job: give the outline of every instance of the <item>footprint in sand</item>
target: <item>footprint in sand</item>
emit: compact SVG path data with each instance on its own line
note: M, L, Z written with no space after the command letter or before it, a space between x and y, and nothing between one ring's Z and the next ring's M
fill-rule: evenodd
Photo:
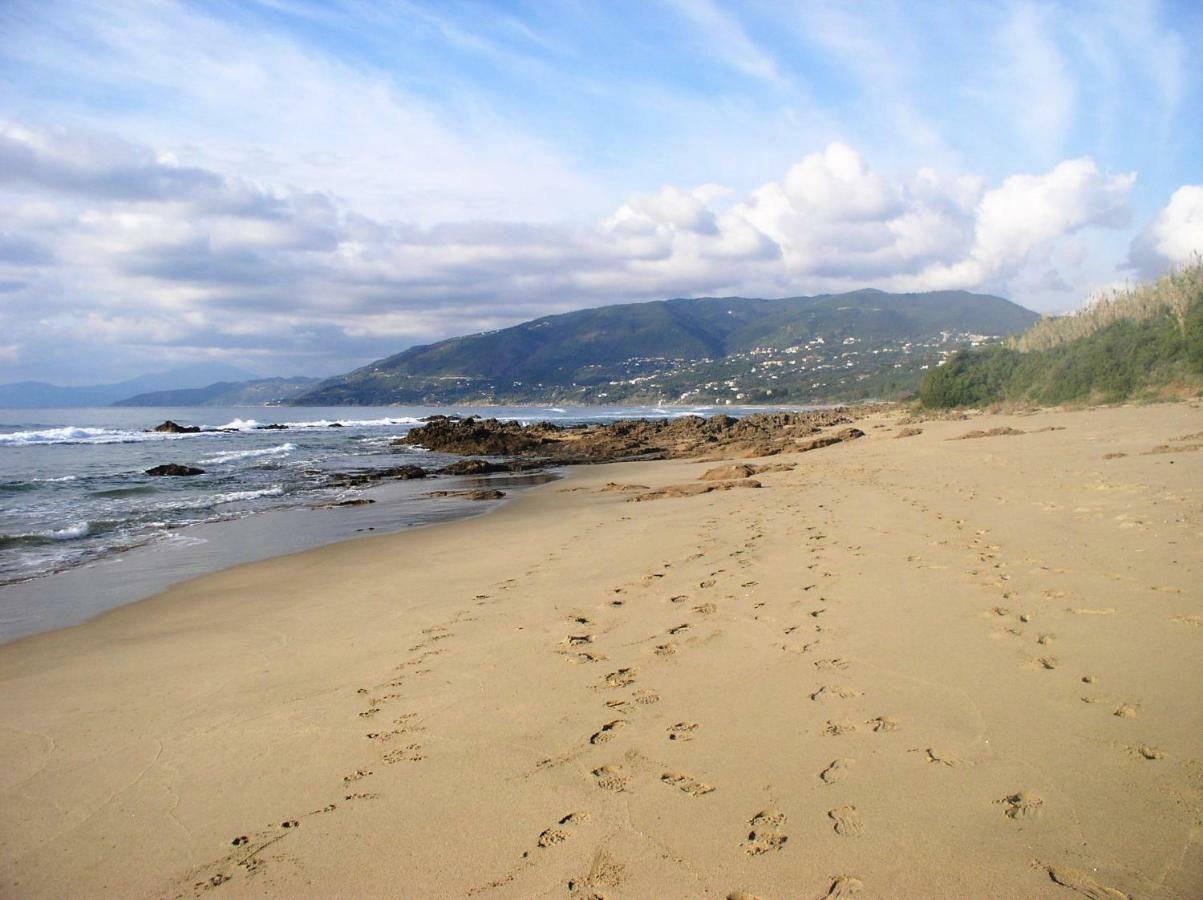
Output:
M372 770L368 769L357 769L356 771L346 776L344 776L342 780L344 784L349 784L369 776L373 774Z
M864 884L860 879L850 875L836 875L833 880L827 892L824 896L824 900L830 900L834 898L853 897L859 895L864 888Z
M925 751L927 762L941 765L952 768L957 768L966 765L966 761L958 754L949 750L936 748L926 748Z
M1129 748L1129 752L1146 760L1154 761L1166 758L1166 753L1159 749L1146 744L1142 744L1135 748Z
M832 784L842 780L849 775L853 760L846 758L837 758L830 763L818 776L825 784Z
M863 696L863 692L850 686L842 685L837 685L833 686L823 686L809 695L811 700L817 702L826 702L841 699L850 699Z
M766 809L756 814L749 822L750 828L747 839L742 845L748 855L759 855L780 849L789 839L780 830L787 821L785 814L776 809Z
M632 697L636 703L644 705L650 705L659 702L660 698L656 692L646 689L639 689L633 693Z
M659 656L666 657L674 655L678 652L678 645L672 642L656 645L653 651Z
M617 719L604 724L597 732L591 735L589 739L590 744L596 745L608 742L614 738L616 731L626 726L625 720Z
M691 598L687 595L677 595L670 598L669 602L676 604L686 602Z
M565 638L564 643L571 647L588 645L593 643L595 637L591 634L584 634L582 635L570 635Z
M1180 615L1172 618L1172 622L1196 626L1203 626L1203 615Z
M847 805L830 810L827 814L829 818L833 820L835 832L842 836L861 836L864 831L864 824L855 806Z
M678 722L667 729L670 741L687 741L692 740L695 731L699 727L697 723L689 722Z
M1129 900L1129 895L1119 890L1103 885L1081 870L1062 866L1048 866L1047 871L1051 880L1058 884L1069 888L1084 895L1092 900Z
M1139 705L1134 705L1123 703L1112 712L1115 717L1126 718L1136 718L1139 713Z
M713 615L717 610L717 605L711 602L707 602L694 607L692 611L700 615Z
M539 836L537 843L540 848L547 848L564 841L571 837L574 833L569 826L581 823L589 818L588 813L575 812L570 813L558 820L557 824L544 830Z
M583 664L600 662L609 659L603 654L599 654L585 651L572 654L566 656L567 661L574 664Z
M830 659L817 660L814 665L820 671L840 671L845 670L850 667L850 662L841 658L834 658Z
M714 579L708 579L699 583L699 588L706 589L712 588L716 583Z
M602 765L591 772L597 786L602 789L613 792L623 792L628 782L628 778L617 768L607 765Z
M383 756L383 761L389 764L393 764L404 761L411 762L416 762L425 759L421 745L416 744L412 744L402 748L400 748L390 751Z
M884 733L897 731L900 727L898 720L891 716L880 716L869 720L866 724L874 733Z
M1033 818L1041 815L1044 801L1041 797L1030 791L1023 790L995 802L1005 805L1005 815L1012 819Z
M836 722L829 720L825 723L822 734L826 736L838 736L858 732L858 727L855 723L847 721L840 721Z
M691 627L688 623L684 623L668 629L667 633L674 636L687 630Z
M604 675L603 686L609 688L618 688L628 686L634 683L637 669L633 667L625 667Z
M678 772L668 772L661 775L660 780L666 784L692 796L701 796L716 790L713 786L697 780L687 774Z

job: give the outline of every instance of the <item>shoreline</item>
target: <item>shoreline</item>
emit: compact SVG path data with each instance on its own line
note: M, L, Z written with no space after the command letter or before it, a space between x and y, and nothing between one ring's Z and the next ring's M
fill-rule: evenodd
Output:
M580 466L481 517L324 546L206 574L74 626L0 645L0 739L8 770L0 784L0 882L9 895L321 895L643 896L792 896L862 883L870 896L1072 896L1063 879L1145 896L1186 897L1203 882L1203 845L1191 836L1203 676L1197 644L1202 618L1198 454L1154 450L1203 427L1197 403L920 422L922 434L899 441L894 413L871 415L861 441L763 460L794 467L755 476L764 487L636 503L604 484L684 485L721 463L677 460ZM1020 435L947 440L990 427L1013 427Z

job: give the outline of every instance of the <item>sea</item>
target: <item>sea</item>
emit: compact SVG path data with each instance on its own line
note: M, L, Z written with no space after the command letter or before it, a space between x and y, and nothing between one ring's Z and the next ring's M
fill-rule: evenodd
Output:
M556 476L556 472L379 482L353 489L337 486L335 476L410 463L437 469L455 458L393 442L432 414L476 415L523 422L548 421L566 424L723 413L736 416L795 407L337 407L0 409L0 643L84 621L106 610L146 597L178 582L227 567L373 533L387 533L486 513L501 503L429 497L432 488L499 487L509 497ZM205 474L186 477L154 477L144 471L168 462L202 468ZM203 429L200 433L172 434L152 430L166 420ZM338 505L355 498L373 500L371 504Z

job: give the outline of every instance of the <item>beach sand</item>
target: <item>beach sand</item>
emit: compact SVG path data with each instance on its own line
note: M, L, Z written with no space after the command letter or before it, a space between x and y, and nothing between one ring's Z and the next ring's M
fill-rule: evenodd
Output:
M1203 412L1197 402L915 423L922 433L903 438L896 411L859 421L864 439L762 461L795 467L755 474L762 488L630 502L642 490L601 490L606 485L688 485L719 462L675 461L582 467L484 517L399 535L363 539L208 575L80 626L0 646L0 895L7 897L163 896L426 897L1203 897ZM1024 432L951 440L1000 427Z

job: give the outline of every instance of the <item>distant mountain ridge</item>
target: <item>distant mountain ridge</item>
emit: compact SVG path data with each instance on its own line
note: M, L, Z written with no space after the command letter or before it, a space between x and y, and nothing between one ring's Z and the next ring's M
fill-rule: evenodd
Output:
M487 402L679 402L802 402L895 394L916 386L924 368L955 349L997 339L1030 326L1039 315L1003 298L958 291L898 294L866 289L843 294L775 299L741 298L678 299L601 307L543 317L516 326L415 347L324 382L288 401L300 405Z
M240 381L260 378L253 373L225 363L200 363L145 375L117 383L80 386L61 386L35 380L0 385L0 408L14 408L107 406L131 396L153 390L171 390L202 387L219 380Z
M317 378L294 376L235 382L217 382L204 387L143 393L114 402L112 406L129 407L157 407L200 406L217 407L274 405L321 381Z

